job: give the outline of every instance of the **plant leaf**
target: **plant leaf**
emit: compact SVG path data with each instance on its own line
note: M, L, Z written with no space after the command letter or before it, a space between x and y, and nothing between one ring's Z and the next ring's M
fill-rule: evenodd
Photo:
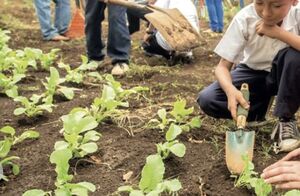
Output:
M172 123L169 129L166 134L166 139L167 141L171 141L175 139L176 137L182 133L182 130L180 126L176 125L173 123Z
M179 157L183 157L185 155L186 149L185 145L181 143L177 143L173 145L168 149L172 152L172 153Z

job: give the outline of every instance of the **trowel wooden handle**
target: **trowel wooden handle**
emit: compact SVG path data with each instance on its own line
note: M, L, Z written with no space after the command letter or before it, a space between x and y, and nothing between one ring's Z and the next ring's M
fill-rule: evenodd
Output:
M237 128L240 129L244 129L246 125L246 121L248 116L248 110L244 109L239 103L237 110ZM249 101L249 89L248 85L249 84L243 83L240 90L242 92L243 96L246 101Z
M99 0L108 4L113 4L123 6L127 8L137 10L141 10L147 12L152 12L146 7L148 6L138 4L138 3L133 2L125 0Z

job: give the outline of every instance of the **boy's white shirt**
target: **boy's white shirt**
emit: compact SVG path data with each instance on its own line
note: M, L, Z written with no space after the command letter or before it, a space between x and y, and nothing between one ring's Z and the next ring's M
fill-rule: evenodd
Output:
M216 53L223 58L231 62L236 63L242 63L246 64L251 68L255 70L263 70L270 71L271 67L271 63L278 51L288 46L287 44L278 40L270 38L266 36L260 36L255 32L256 23L261 19L256 12L254 4L250 4L239 12L234 18L223 37L216 47L214 51ZM295 6L297 7L292 7L287 15L284 19L281 27L287 31L292 32L299 35L300 29L300 6Z
M182 14L199 33L199 21L196 8L192 1L190 0L158 0L155 2L155 6L168 9L177 8ZM160 46L166 50L170 51L173 50L165 40L162 35L158 32L156 35L157 42Z

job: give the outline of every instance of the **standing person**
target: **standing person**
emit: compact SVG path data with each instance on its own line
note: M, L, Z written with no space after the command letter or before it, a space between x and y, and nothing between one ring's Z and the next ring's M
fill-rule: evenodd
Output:
M248 121L260 121L264 120L271 96L277 95L276 103L274 114L279 120L271 135L271 139L276 140L277 148L280 151L291 151L299 146L299 133L295 119L295 115L300 105L300 35L300 8L294 6L298 0L254 0L254 3L247 6L238 13L234 18L223 37L217 46L215 51L221 58L215 70L217 81L207 87L200 92L197 102L205 113L216 118L231 118L236 119L236 110L238 104L249 110ZM239 90L242 83L249 83L250 103L246 101ZM233 63L238 61L242 51L243 58L232 71Z
M70 0L59 0L55 1L55 20L54 25L52 24L51 19L51 10L50 3L51 5L51 0L34 0L34 2L41 29L42 35L44 40L51 41L67 41L70 39L64 35L67 31L69 26L71 16L70 5Z
M206 5L208 10L209 18L209 22L210 28L213 32L222 33L223 31L224 24L223 23L223 15L224 15L223 11L223 7L222 0L206 0Z
M111 72L112 75L124 75L129 69L128 65L129 63L129 55L131 43L129 32L126 22L126 8L120 6L114 5L107 5L108 9L108 21L109 25L108 30L107 55L112 58L112 62L113 68ZM90 61L103 61L105 55L103 52L105 45L102 40L102 28L101 24L105 17L104 15L104 11L106 7L106 4L97 0L86 0L85 17L85 28L86 40L87 54Z

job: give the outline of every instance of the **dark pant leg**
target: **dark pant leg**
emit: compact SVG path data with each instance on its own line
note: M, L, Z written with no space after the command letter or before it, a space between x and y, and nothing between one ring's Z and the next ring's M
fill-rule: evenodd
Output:
M290 47L280 50L273 61L271 71L267 78L267 83L275 96L277 92L276 105L274 112L274 115L280 118L292 118L297 111L299 107L300 103L300 52Z
M105 3L95 0L86 0L85 17L85 25L86 43L87 53L89 60L103 60L103 59L105 55L102 52L103 47L104 49L104 44L102 43L101 36L101 23L104 19L104 12L106 5Z
M129 30L126 23L126 8L121 6L115 5L108 5L108 16L109 28L108 37L107 52L108 56L112 58L112 64L114 64L118 62L124 62L128 63L129 61L129 56L131 45L131 41L130 37Z
M170 59L171 57L172 52L166 50L160 46L157 42L155 35L155 33L154 33L148 38L147 42L143 42L142 45L143 50L149 53L154 54L160 55L167 59Z
M249 68L245 65L239 64L231 73L233 85L239 89L243 83L248 83L249 87L250 95L250 108L248 117L248 121L263 120L265 116L271 96L268 92L267 94L265 80L269 72L263 71L259 71L253 70ZM225 93L222 89L217 81L207 87L200 92L197 101L201 109L208 115L217 118L232 118L229 109L228 111L227 97Z

